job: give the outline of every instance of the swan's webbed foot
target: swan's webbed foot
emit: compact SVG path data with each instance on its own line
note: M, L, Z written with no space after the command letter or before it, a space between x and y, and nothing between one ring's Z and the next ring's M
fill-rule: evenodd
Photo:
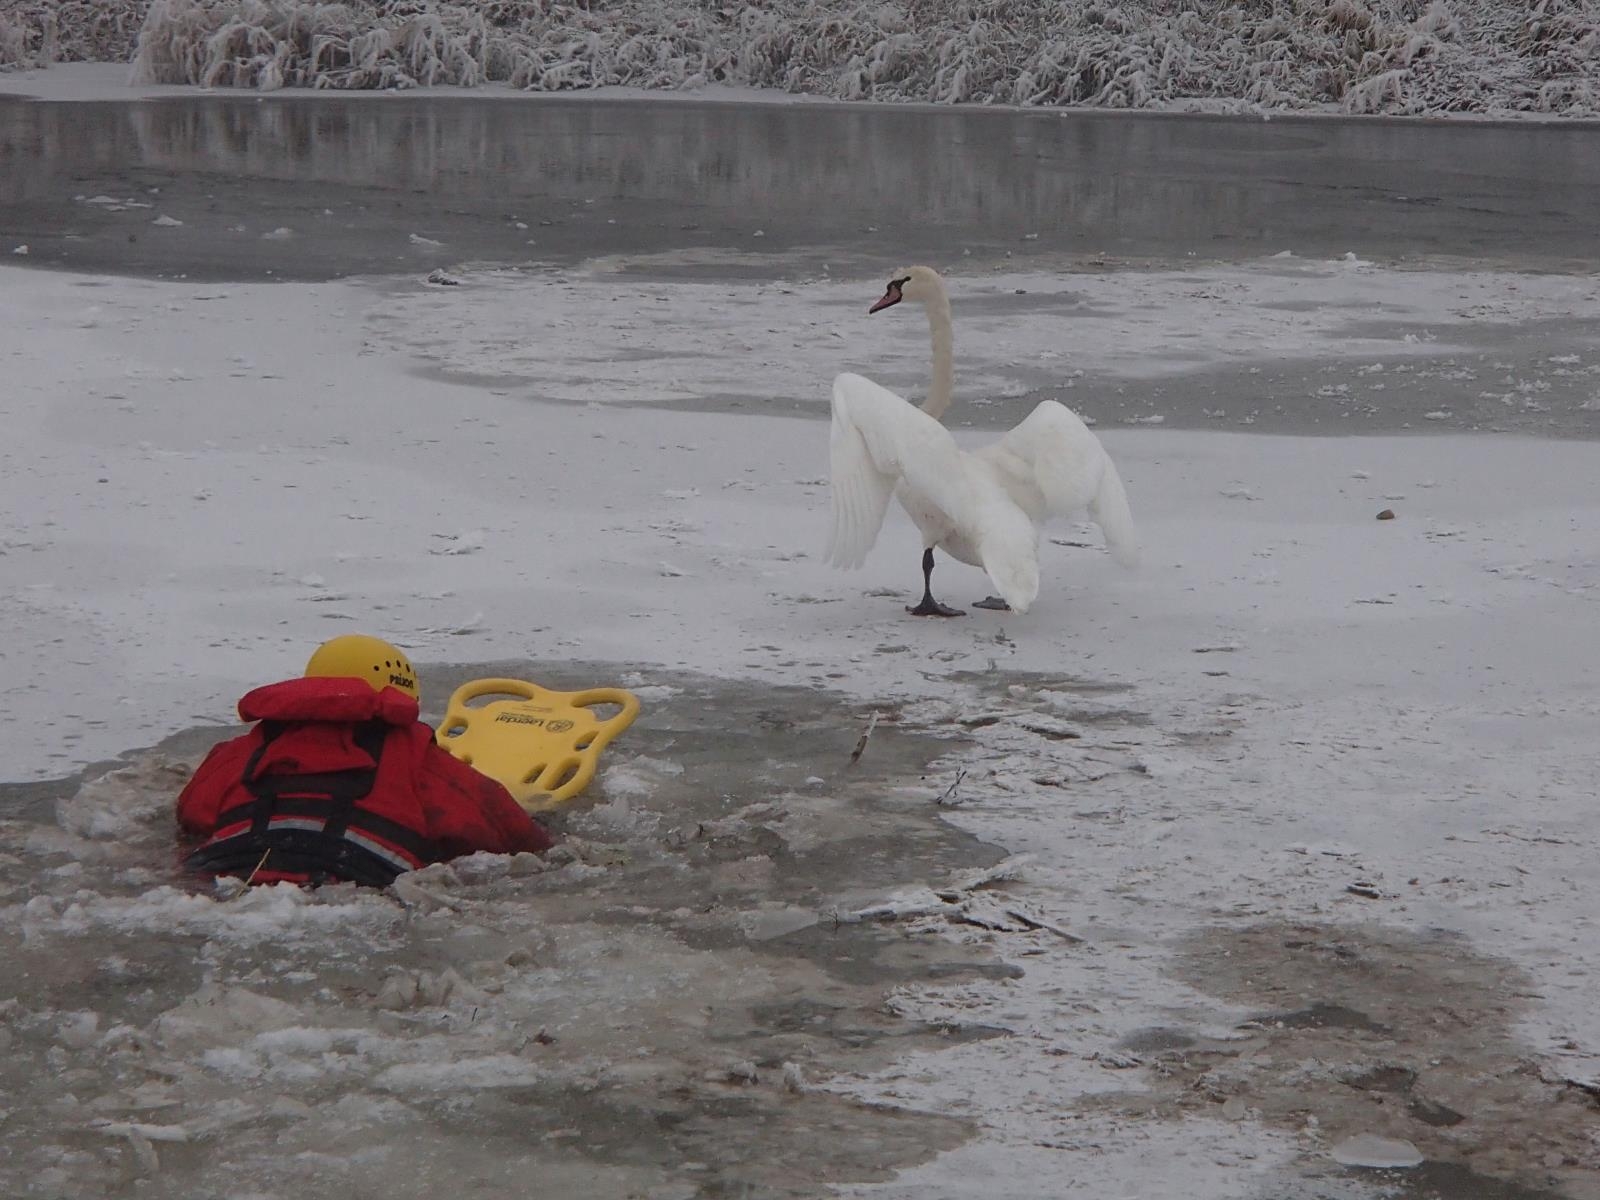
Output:
M936 601L930 595L926 594L918 605L905 607L908 614L920 616L954 617L965 615L964 610L950 607Z
M907 606L907 612L912 615L925 616L953 617L964 615L964 611L946 606L933 599L931 592L931 575L934 564L933 549L929 547L924 550L922 561L922 568L925 586L923 598L915 607Z
M1003 598L991 595L982 600L973 603L972 607L995 611L1008 612L1013 611L1010 606Z

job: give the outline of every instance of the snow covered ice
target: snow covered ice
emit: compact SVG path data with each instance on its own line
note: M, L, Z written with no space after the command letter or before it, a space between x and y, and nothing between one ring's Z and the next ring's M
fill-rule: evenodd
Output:
M766 220L768 259L656 251L544 266L450 260L451 287L427 287L432 246L405 273L279 284L37 270L41 249L0 266L0 349L8 436L0 451L5 797L1 823L0 1190L11 1196L505 1193L534 1179L559 1196L1369 1196L1394 1183L1584 1197L1600 1171L1590 1090L1600 1063L1594 897L1600 486L1592 405L1600 373L1597 276L1332 252L1122 269L1067 256L945 262L955 308L958 439L978 445L1046 394L1084 411L1123 472L1146 552L1140 573L1118 572L1087 528L1052 526L1035 608L930 625L910 619L920 543L896 514L859 575L825 567L827 381L848 368L915 396L927 376L921 323L864 314L884 279L830 251L828 273L795 271ZM633 687L646 702L548 859L477 857L410 876L393 892L197 889L173 873L169 799L246 688L292 672L325 635L381 631L421 659L434 716L454 683L488 673ZM65 207L183 247L201 234L189 210L110 178L78 185ZM289 271L314 234L244 207L220 216ZM945 565L949 603L985 592L980 573Z

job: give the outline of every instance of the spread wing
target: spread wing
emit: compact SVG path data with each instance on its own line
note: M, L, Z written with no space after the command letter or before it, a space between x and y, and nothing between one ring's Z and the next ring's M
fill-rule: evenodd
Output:
M844 373L834 380L830 437L831 500L832 525L826 557L833 566L860 567L879 533L891 495L902 481L920 502L956 517L971 507L970 484L961 463L961 452L947 430L933 418L894 393L858 375Z
M1095 496L1099 486L1102 461L1106 456L1097 436L1069 409L1055 401L1044 401L998 441L978 451L979 456L997 463L1004 456L1024 466L1026 477L1039 494L1048 516L1070 516L1084 509Z
M1133 566L1139 559L1139 542L1120 475L1099 439L1072 410L1054 401L1044 401L1001 439L977 452L977 456L991 465L1021 506L1036 516L1070 516L1086 508L1104 533L1111 555L1125 565Z

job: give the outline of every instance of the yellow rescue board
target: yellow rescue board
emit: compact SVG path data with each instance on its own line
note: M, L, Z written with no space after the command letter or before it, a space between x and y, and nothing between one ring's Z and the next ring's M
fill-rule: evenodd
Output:
M573 692L557 692L523 680L488 678L466 682L455 690L435 737L438 744L457 758L503 784L527 812L552 809L580 794L593 779L601 750L636 719L641 707L636 696L620 688L602 687ZM619 706L621 710L603 718L593 710L597 706ZM500 697L481 704L472 703L487 697Z

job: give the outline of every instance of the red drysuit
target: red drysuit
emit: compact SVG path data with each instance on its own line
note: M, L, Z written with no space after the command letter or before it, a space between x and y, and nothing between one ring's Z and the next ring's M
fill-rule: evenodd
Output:
M177 799L177 818L183 833L202 842L184 864L207 873L253 876L255 882L343 880L383 887L404 871L474 852L541 852L553 844L547 832L520 808L503 786L457 760L435 744L432 731L418 720L418 702L394 687L376 691L360 678L298 678L254 689L238 702L241 719L260 723L248 733L215 746Z

